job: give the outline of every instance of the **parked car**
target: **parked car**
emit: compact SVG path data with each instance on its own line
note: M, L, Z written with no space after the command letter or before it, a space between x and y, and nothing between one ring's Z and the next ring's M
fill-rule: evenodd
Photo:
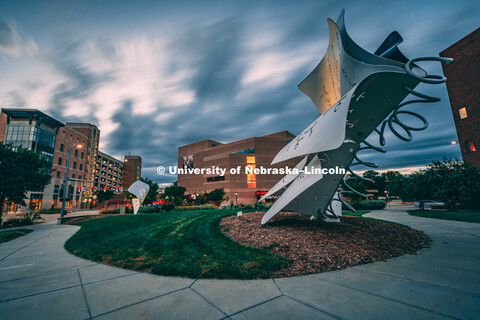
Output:
M421 210L421 206L423 203L423 209L432 209L432 207L444 207L445 205L445 203L441 201L429 200L422 200L417 202L416 203L415 201L414 206L420 208Z

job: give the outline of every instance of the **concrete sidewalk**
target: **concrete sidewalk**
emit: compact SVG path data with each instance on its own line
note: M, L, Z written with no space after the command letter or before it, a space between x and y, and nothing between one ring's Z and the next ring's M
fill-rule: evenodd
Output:
M78 258L66 252L63 247L64 242L77 231L78 227L49 223L32 226L35 232L0 245L0 319L220 319L224 318L245 319L480 319L480 224L428 219L408 216L403 206L368 214L374 217L401 223L426 232L434 241L431 248L422 250L416 255L409 255L339 271L292 278L244 281L232 280L200 280L158 276L111 267Z

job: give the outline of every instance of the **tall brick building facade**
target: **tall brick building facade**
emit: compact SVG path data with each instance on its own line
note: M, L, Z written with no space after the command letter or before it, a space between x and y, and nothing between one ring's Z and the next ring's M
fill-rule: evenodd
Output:
M209 168L216 167L226 169L226 173L223 177L217 173L207 174L178 174L178 185L186 188L186 193L191 194L207 192L219 188L224 188L230 202L241 204L253 204L257 202L257 193L266 192L286 175L280 174L245 174L245 167L258 168L285 168L285 166L292 168L302 159L295 158L272 166L271 163L276 154L290 141L294 139L294 135L287 131L284 131L264 136L250 138L225 144L211 140L205 140L179 147L178 152L178 168ZM241 167L241 174L231 174L229 169Z
M27 207L19 207L14 204L8 206L9 212L18 210L59 208L61 206L62 188L65 178L69 147L71 147L66 206L74 208L89 207L95 203L95 191L101 191L105 186L109 189L118 190L118 195L121 195L121 187L123 183L123 175L124 163L98 150L100 135L100 131L96 126L89 123L63 123L36 109L12 108L2 108L0 114L0 142L11 143L16 147L21 146L41 153L48 169L52 171L52 177L50 182L42 191L29 192L26 199ZM133 179L128 186L140 177L141 171L141 158L137 156L126 156L131 162L125 167L129 170L127 176Z
M140 179L141 175L142 159L140 156L129 155L124 157L123 176L123 189L126 190L136 181Z
M464 161L468 162L480 168L480 28L479 28L440 53L440 57L452 57L455 61L448 65L443 64L443 70L445 75L448 79L447 86L452 111L461 150Z

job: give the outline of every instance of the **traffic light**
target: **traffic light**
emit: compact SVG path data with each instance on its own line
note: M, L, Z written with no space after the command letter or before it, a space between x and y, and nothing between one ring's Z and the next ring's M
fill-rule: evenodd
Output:
M78 188L77 186L77 193L79 193L83 190L80 189L83 189L79 186Z
M94 191L93 190L93 186L89 187L90 192Z
M105 187L107 186L103 187L103 191L106 192L107 191L107 187Z
M118 192L119 192L119 187L117 187L119 186L115 187L115 191Z

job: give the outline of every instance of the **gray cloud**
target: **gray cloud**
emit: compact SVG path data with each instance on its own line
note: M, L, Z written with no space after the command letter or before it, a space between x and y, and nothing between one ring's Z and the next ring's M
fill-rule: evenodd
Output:
M32 39L23 39L20 32L18 27L12 19L7 19L0 17L0 54L16 57L24 53L31 55L37 51L37 46Z
M102 127L106 123L99 123L93 111L111 112L110 121L118 127L108 135L102 130L102 140L108 141L103 151L120 158L125 154L137 154L143 157L143 174L159 182L174 181L175 177L160 176L154 172L157 165L176 165L179 146L205 139L211 139L226 142L288 130L297 135L319 115L311 101L297 90L297 86L322 58L328 39L327 18L336 19L342 8L346 8L347 27L353 39L370 51L374 50L392 30L398 30L405 39L400 49L410 57L434 55L478 27L479 4L474 1L463 1L459 4L448 1L431 2L407 1L349 1L342 3L311 1L246 1L240 3L210 2L189 11L189 6L167 5L158 12L149 12L157 20L168 19L170 14L182 18L177 21L168 20L168 28L152 28L153 22L125 21L129 26L140 25L131 34L140 34L152 41L159 37L167 43L165 48L153 48L167 54L155 56L151 63L152 74L161 65L164 78L158 80L158 85L183 73L188 74L179 85L182 90L194 92L194 101L180 105L171 104L160 94L149 110L139 110L143 105L139 97L123 92L114 92L119 98L106 106L103 101L85 102L89 117L65 118L65 111L71 101L87 101L101 88L116 80L117 72L123 68L117 43L108 39L107 31L96 27L105 25L125 31L123 19L139 19L122 13L120 6L107 18L92 28L96 31L79 40L73 36L58 44L50 62L65 79L51 91L48 113L64 121L89 121ZM386 132L388 153L363 152L362 159L379 163L380 168L420 166L445 156L454 158L460 156L459 147L448 144L456 135L445 86L419 86L419 91L443 98L441 103L408 106L430 120L430 127L425 131L413 133L414 140L408 144ZM269 43L270 37L276 37L265 50L294 58L291 51L305 59L295 70L282 74L286 79L278 84L267 87L258 82L245 89L242 79L262 52L247 46L249 40L259 34L266 37L264 42ZM84 61L90 57L81 53L87 42L94 45L96 52L113 66L108 71L96 69ZM19 90L10 92L10 98L21 103L29 92ZM8 30L0 22L0 46L13 42L8 37L2 39L2 30ZM429 65L425 67L431 73L442 73L439 65ZM316 51L304 52L298 49L313 47ZM277 67L293 63L287 59ZM167 118L159 120L159 116L168 114ZM266 82L275 83L270 77Z

